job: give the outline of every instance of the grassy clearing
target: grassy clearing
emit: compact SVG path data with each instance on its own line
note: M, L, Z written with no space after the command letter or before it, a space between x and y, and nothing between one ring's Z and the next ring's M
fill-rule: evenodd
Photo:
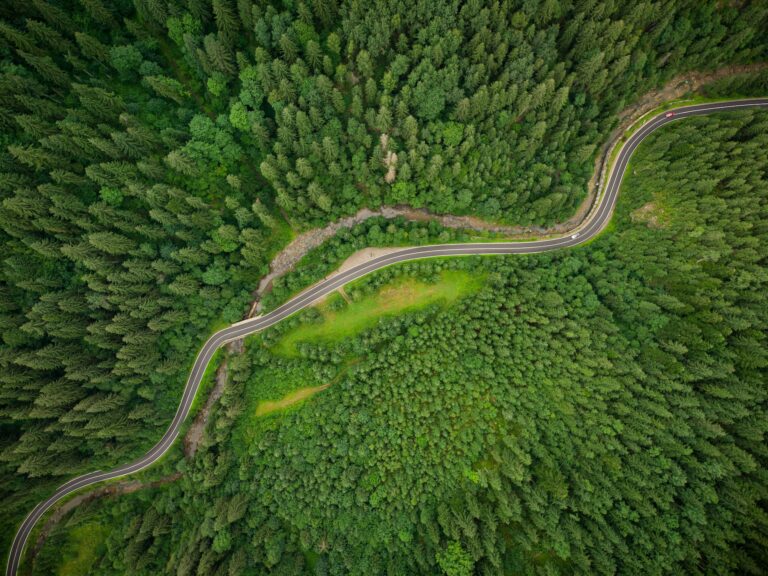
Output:
M339 381L348 372L349 368L359 362L361 358L350 358L340 369L333 379L321 385L305 386L299 385L314 378L308 371L302 371L301 367L297 373L299 380L287 378L282 387L277 389L273 388L267 398L273 398L278 390L293 390L276 400L264 398L264 394L256 407L255 414L256 418L277 412L282 412L294 408L303 401L326 389Z
M65 557L58 571L59 576L80 576L88 573L99 556L102 545L108 531L104 526L91 522L72 529L68 537L68 547L71 551Z
M279 400L275 401L264 401L260 402L256 409L255 414L257 418L286 408L302 401L329 387L332 383L328 383L323 385L311 387L305 387L288 394Z
M287 360L280 366L261 367L254 370L246 386L246 410L239 422L235 435L235 448L243 453L264 430L278 425L282 415L299 408L301 400L293 398L293 402L283 402L302 390L310 390L322 387L327 383L315 374L311 362L301 359ZM272 405L271 409L267 410L261 405Z
M353 302L340 311L331 310L328 302L321 304L320 309L324 320L319 324L304 324L284 335L272 348L273 353L285 356L297 356L296 344L300 342L336 342L355 335L368 328L373 327L381 317L418 309L440 302L448 304L480 288L484 278L459 270L452 270L441 273L439 282L430 284L411 278L404 278L384 287L377 293Z

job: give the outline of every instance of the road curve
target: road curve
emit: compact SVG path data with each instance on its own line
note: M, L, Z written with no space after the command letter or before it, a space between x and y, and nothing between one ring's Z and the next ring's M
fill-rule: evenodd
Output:
M96 471L77 477L60 486L52 496L37 505L29 514L18 529L9 553L6 576L15 576L28 538L37 521L57 502L71 493L89 485L134 473L148 467L164 455L178 437L181 426L189 412L207 366L216 350L226 343L266 329L308 306L317 299L352 281L391 264L418 259L443 256L511 254L531 254L576 246L596 236L609 222L616 202L621 182L631 156L643 139L665 124L687 117L753 107L768 108L768 98L754 98L681 107L674 109L674 115L669 117L662 113L652 118L626 140L622 146L607 180L582 224L564 236L535 241L431 245L403 249L380 257L342 272L309 288L268 314L236 323L213 334L205 343L197 356L187 382L175 416L160 441L144 455L132 462L109 471Z

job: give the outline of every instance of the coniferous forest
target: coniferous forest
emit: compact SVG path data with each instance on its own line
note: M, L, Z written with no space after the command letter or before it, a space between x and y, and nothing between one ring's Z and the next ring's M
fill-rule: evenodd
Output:
M762 574L768 564L767 375L768 113L743 112L677 122L652 136L633 157L611 228L589 245L551 255L437 260L391 268L358 282L326 303L245 342L243 353L223 353L229 377L193 458L178 448L138 479L173 481L82 504L55 526L27 571L36 574L597 574ZM497 1L7 0L0 4L0 517L3 557L20 520L57 486L78 473L115 466L143 453L160 437L172 417L195 354L212 331L243 318L272 257L298 233L368 208L400 204L500 223L542 226L569 219L586 196L597 154L624 108L681 72L768 61L768 4L760 1ZM277 283L271 304L309 283L358 247L457 238L434 225L372 219L321 247L290 276ZM325 314L339 318L402 288L434 294L450 279L458 295L384 317L344 337L300 339L301 330L321 332ZM711 86L708 97L767 93L768 74ZM295 406L262 416L258 407L300 388L323 387Z
M431 260L390 268L348 288L353 305L339 299L327 303L340 314L368 295L412 277L431 284L449 272L483 279L480 288L447 306L437 304L382 320L374 327L335 342L298 343L293 352L280 346L291 333L322 321L313 309L245 342L245 353L229 358L230 380L208 427L208 436L193 460L165 464L163 474L182 469L183 477L165 486L82 506L52 537L37 560L37 574L45 574L75 550L72 534L101 525L100 556L92 569L99 574L686 574L762 574L768 560L766 533L768 398L766 223L768 215L768 112L755 112L688 120L666 128L640 147L624 186L612 230L587 246L552 255ZM295 409L259 416L260 401L279 398L299 386L331 385Z

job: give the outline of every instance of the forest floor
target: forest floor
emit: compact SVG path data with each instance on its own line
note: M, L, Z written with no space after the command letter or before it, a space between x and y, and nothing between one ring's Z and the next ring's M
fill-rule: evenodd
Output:
M670 218L663 204L657 198L632 212L629 218L634 222L640 222L644 223L650 228L654 228L658 229L667 227Z

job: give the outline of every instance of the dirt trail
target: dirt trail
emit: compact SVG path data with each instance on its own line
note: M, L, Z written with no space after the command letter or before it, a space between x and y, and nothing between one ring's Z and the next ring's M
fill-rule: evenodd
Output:
M260 301L270 289L274 280L292 270L307 253L319 246L342 230L350 228L372 217L383 217L389 219L401 217L411 221L435 221L448 228L496 232L509 239L522 238L538 238L564 233L581 224L592 206L597 192L606 172L611 153L627 129L641 116L666 102L676 99L714 81L731 76L759 71L768 68L768 62L749 65L724 67L711 72L691 72L674 77L663 87L645 94L633 104L618 114L619 124L600 149L595 164L594 175L588 183L587 196L571 218L547 228L532 226L509 226L486 221L474 216L437 215L425 210L399 205L382 207L376 210L364 208L353 215L338 220L325 226L302 233L278 253L270 264L270 271L261 281L254 294L254 300L247 317L252 317L261 311ZM356 254L356 264L366 261Z

